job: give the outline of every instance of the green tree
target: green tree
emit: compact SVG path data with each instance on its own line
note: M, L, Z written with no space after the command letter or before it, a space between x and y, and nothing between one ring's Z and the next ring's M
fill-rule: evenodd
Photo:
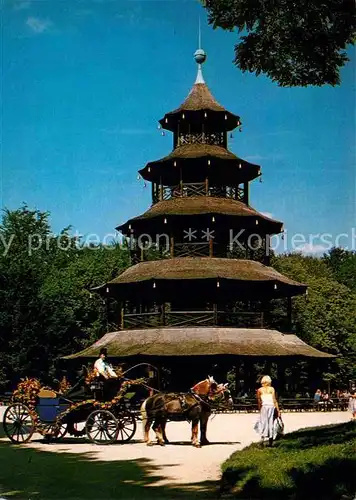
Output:
M0 230L1 243L0 254L0 346L0 385L5 386L10 382L14 383L22 376L36 376L49 383L56 373L56 361L62 356L76 351L96 340L107 330L107 304L98 294L91 294L90 289L103 283L117 274L129 264L128 250L118 245L90 247L82 246L78 240L70 235L70 228L66 228L58 235L53 234L49 221L49 213L23 208L13 211L5 210Z
M263 73L281 86L304 86L311 85L320 86L327 84L334 86L340 84L340 69L349 60L345 50L349 44L354 44L356 33L356 12L354 0L203 0L203 4L207 9L210 24L215 28L219 27L231 31L236 30L239 34L239 40L235 47L235 63L243 72L248 71L258 74Z
M333 373L340 383L356 376L356 344L355 340L356 324L356 294L349 288L336 280L334 275L324 258L306 257L296 254L278 256L274 258L273 265L277 270L298 281L306 283L309 287L307 297L297 297L293 298L295 328L297 334L300 338L314 347L335 355L335 359L330 365L330 372L326 371L324 376Z

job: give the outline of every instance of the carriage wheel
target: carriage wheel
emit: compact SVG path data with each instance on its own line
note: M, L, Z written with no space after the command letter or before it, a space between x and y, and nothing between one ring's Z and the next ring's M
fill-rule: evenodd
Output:
M136 431L137 426L136 424L136 420L133 414L129 413L124 414L116 416L118 423L118 429L117 440L122 442L126 442L132 439Z
M4 413L3 424L4 431L7 436L13 443L20 444L28 442L31 438L35 431L35 422L28 407L20 403L16 403L9 406Z
M87 419L85 427L87 436L89 440L96 444L110 444L115 442L117 438L118 430L118 422L114 415L110 411L104 410L96 410L91 413Z
M67 424L66 423L62 423L59 427L57 425L53 424L46 424L41 431L41 433L45 439L49 441L53 441L55 440L57 441L61 439L66 435L68 428Z

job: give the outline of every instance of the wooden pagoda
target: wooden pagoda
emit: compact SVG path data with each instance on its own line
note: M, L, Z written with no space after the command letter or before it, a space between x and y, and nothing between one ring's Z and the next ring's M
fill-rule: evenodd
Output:
M283 224L260 213L250 206L250 183L261 176L261 168L237 156L228 149L228 135L241 125L240 117L228 111L215 100L203 79L202 64L207 57L201 49L194 53L198 68L196 80L188 96L180 107L168 113L159 121L160 127L173 133L173 151L164 158L148 163L139 174L152 185L152 205L145 213L131 219L117 228L130 242L132 266L114 279L98 288L98 292L120 304L117 314L118 331L109 333L92 346L70 357L95 357L100 347L106 346L110 356L138 361L148 360L158 367L169 367L176 381L175 370L180 371L179 379L185 388L201 377L214 364L226 371L231 365L238 366L244 363L244 379L250 373L254 359L274 360L299 356L315 358L330 356L309 346L292 333L292 297L306 293L307 286L294 281L270 267L270 236L283 232ZM283 315L273 314L271 304L284 300Z

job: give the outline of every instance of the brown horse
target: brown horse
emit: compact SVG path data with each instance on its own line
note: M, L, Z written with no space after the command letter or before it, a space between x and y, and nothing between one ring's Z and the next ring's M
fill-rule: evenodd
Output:
M224 403L232 404L231 394L226 384L217 384L213 378L209 376L208 378L196 384L189 393L159 393L148 398L144 401L141 407L141 414L143 423L144 437L144 441L149 445L153 444L149 438L149 432L152 425L155 432L158 444L163 445L168 442L165 432L165 427L168 420L173 421L192 421L192 432L191 439L193 446L199 447L203 445L209 444L206 434L208 419L212 410L212 404L220 397L224 399ZM200 422L200 444L198 440L198 430Z

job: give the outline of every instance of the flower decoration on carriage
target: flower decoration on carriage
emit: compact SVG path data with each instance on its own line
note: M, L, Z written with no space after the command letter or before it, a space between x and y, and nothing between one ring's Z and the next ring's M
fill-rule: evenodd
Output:
M64 394L72 387L71 385L65 376L63 376L63 377L59 383L59 386L58 391L63 394Z

